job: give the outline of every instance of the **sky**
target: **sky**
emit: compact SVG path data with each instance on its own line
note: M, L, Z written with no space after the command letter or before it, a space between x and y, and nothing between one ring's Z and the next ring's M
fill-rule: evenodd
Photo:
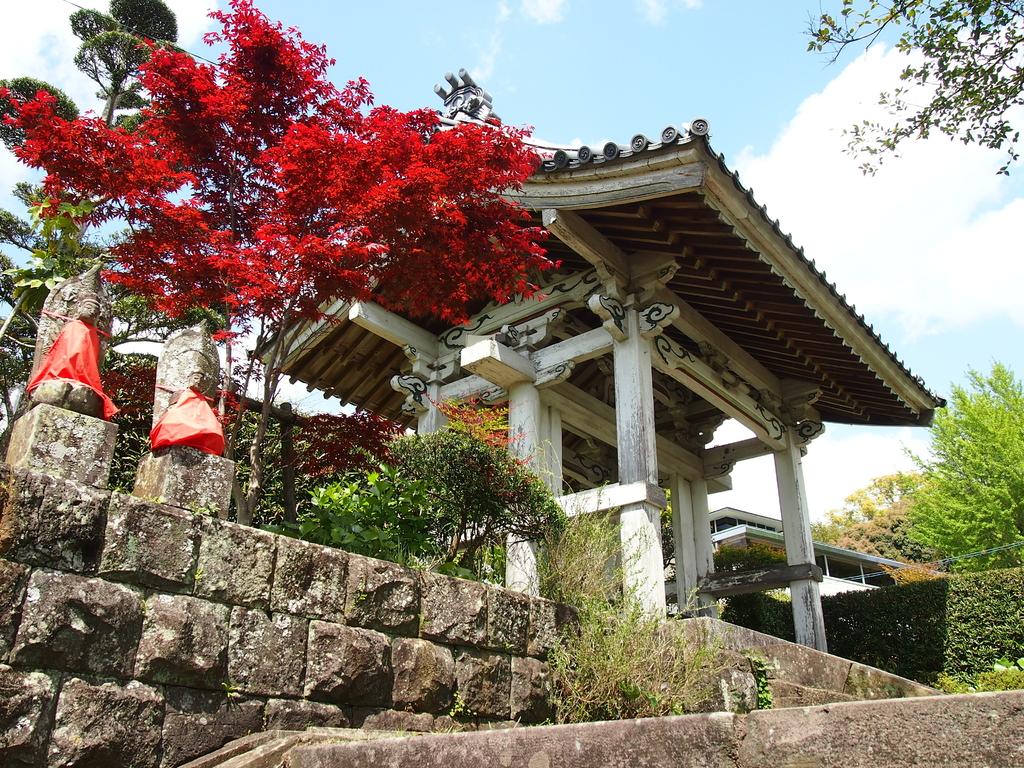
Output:
M806 26L812 13L839 0L606 0L484 0L450 3L263 0L258 7L315 42L323 42L337 62L331 75L338 84L358 75L368 79L378 101L403 109L440 105L432 90L446 72L465 67L494 97L494 109L506 123L532 126L537 137L556 143L599 145L609 139L625 144L636 132L656 137L664 127L703 117L710 122L710 141L756 196L901 357L936 393L948 395L970 368L988 370L997 359L1024 375L1024 349L1018 340L1024 324L1022 237L1024 226L1024 168L1018 166L1008 178L996 174L1004 155L938 137L909 146L872 176L864 176L845 148L844 128L878 113L877 93L893 87L906 60L885 40L865 51L850 51L837 63L807 51ZM927 454L927 429L859 428L831 425L810 447L804 465L811 515L818 519L876 476L914 466L907 453ZM95 105L94 88L71 64L77 45L66 22L74 8L65 0L37 0L32 3L5 3L0 39L0 77L30 74L65 88L80 106ZM733 473L734 490L712 496L712 507L729 505L777 517L778 505L771 458L740 463ZM178 15L181 45L206 56L201 39L212 0L168 0ZM15 205L1 193L29 175L10 154L0 150L0 207ZM742 438L745 430L727 422L716 435L716 444ZM315 394L298 402L308 410L324 406ZM103 8L106 1L79 0L81 5Z

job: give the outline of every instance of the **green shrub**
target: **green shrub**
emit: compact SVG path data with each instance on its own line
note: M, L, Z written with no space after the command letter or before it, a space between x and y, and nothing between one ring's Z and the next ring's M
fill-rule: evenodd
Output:
M341 481L313 490L310 501L294 525L284 526L284 532L295 534L307 541L341 548L353 553L404 563L435 558L441 554L434 531L439 513L433 506L428 488L424 482L404 477L394 468L383 465L377 471L366 473L351 473Z
M1004 658L993 665L993 669L979 674L976 679L975 688L978 692L991 692L1024 689L1024 657L1014 662Z
M929 684L940 684L947 690L955 687L954 681L968 685L980 674L994 672L991 666L1003 657L1024 657L1024 569L1006 569L917 582L866 591L849 592L822 598L829 652ZM792 639L792 621L787 605L762 594L729 597L722 619L787 639Z
M439 547L453 561L460 549L468 560L474 560L478 550L504 546L509 535L531 540L542 540L550 527L559 527L564 521L564 514L546 485L528 468L519 462L502 445L492 445L460 429L446 428L430 434L403 436L389 445L392 463L403 476L424 482L429 489L432 505L437 511L435 533Z
M356 553L399 562L423 565L459 577L498 580L503 576L506 538L512 536L541 541L564 524L564 515L547 486L500 445L493 445L465 431L449 428L427 435L399 437L388 445L391 464L382 464L373 473L349 472L337 482L312 490L311 499L296 523L283 523L270 529Z

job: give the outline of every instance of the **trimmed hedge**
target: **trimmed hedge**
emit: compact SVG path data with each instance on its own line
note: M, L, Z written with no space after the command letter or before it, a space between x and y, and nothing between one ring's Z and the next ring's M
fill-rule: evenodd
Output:
M1024 656L1024 569L1006 569L880 588L876 590L848 593L822 598L829 652L929 684L942 672L963 680L990 669L1000 657L1018 658ZM763 594L729 598L722 619L789 640L793 635L790 604Z

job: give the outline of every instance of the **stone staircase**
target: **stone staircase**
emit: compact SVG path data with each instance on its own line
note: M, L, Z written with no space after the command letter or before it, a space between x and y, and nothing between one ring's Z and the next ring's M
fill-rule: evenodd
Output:
M995 762L947 762L926 760L934 743L920 736L928 729L948 726L981 731L1024 728L1024 692L996 696L950 697L905 678L715 619L693 618L665 625L685 642L710 644L720 649L715 694L705 702L706 713L678 717L559 726L530 727L445 734L422 734L318 728L301 731L268 731L243 738L182 768L344 768L411 765L442 768L487 765L484 755L492 755L499 765L533 768L645 765L650 767L719 766L723 768L907 765L1024 765L1024 746L1015 745L1021 761ZM878 762L883 755L864 745L901 742L899 760ZM767 686L772 696L772 709L756 711L758 686ZM820 756L806 759L791 751L793 740L809 740L808 749ZM851 735L864 729L857 721L875 723L873 734L866 742ZM833 758L823 744L843 744L853 749ZM918 736L904 743L899 741L909 728Z
M757 711L743 715L716 713L559 726L544 726L450 734L407 735L322 729L308 732L273 732L246 738L184 768L472 768L497 765L506 768L614 768L638 766L653 768L872 768L884 766L999 768L1019 768L1024 762L1024 691L998 693L849 702L820 706Z

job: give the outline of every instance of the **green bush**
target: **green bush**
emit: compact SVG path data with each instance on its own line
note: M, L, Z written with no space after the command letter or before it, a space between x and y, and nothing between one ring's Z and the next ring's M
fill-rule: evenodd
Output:
M992 665L1005 656L1015 658L1024 656L1024 568L972 573L866 591L849 592L822 598L829 652L929 684L944 681L943 688L954 688L954 681L969 685L978 675L993 672ZM787 639L792 638L792 621L788 605L762 594L729 598L722 619Z
M473 435L455 428L446 428L430 434L404 436L389 444L390 460L403 476L424 482L428 486L433 505L438 513L435 531L440 548L453 560L461 549L471 561L478 551L504 546L509 535L529 540L542 540L549 528L561 526L564 514L546 485L528 468L519 462L501 445L492 445Z
M352 552L404 563L418 564L460 577L499 580L503 576L504 548L509 535L539 541L564 524L564 515L548 488L530 470L515 460L502 445L492 445L471 434L450 427L427 435L401 437L387 445L391 464L383 464L374 472L350 472L337 482L312 490L310 501L295 523L283 523L270 529Z
M382 466L376 472L348 474L343 480L312 491L310 503L299 517L297 524L285 527L287 533L295 533L304 540L341 548L350 552L406 564L436 558L440 555L437 539L434 535L438 514L432 503L428 487L424 482L404 477L392 467Z

